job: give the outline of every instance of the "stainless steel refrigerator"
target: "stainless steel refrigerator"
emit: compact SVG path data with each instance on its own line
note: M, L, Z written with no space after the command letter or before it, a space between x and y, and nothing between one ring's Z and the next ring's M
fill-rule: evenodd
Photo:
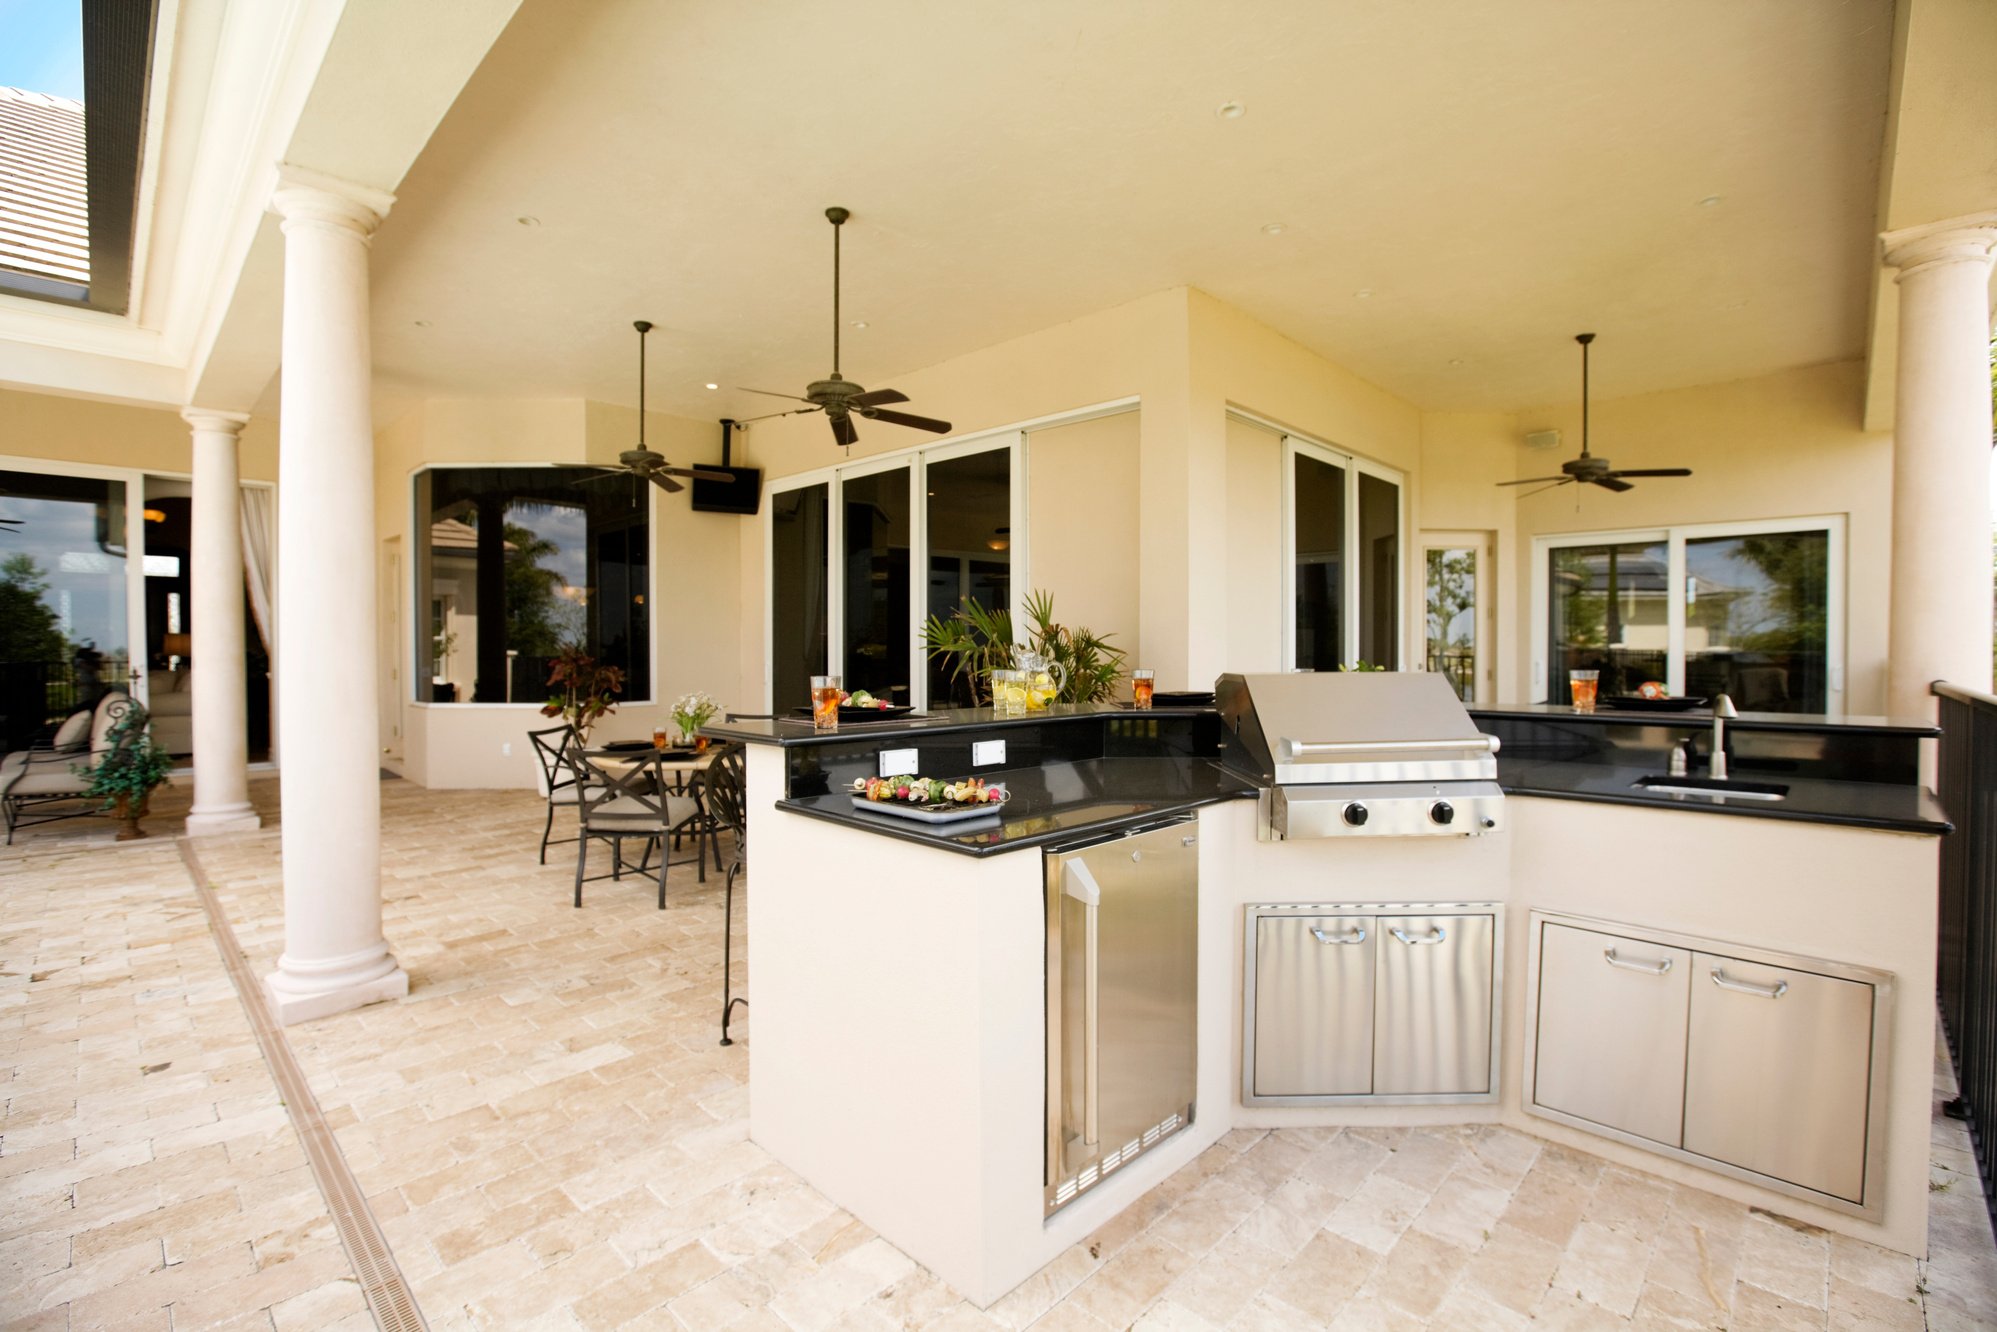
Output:
M1045 1209L1050 1215L1193 1121L1196 1082L1197 940L1197 822L1190 817L1146 825L1046 853L1047 1096L1046 1100Z

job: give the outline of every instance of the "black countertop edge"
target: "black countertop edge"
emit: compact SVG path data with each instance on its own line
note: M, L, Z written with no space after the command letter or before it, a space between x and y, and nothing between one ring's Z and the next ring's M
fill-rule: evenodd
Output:
M1482 716L1567 721L1582 723L1679 727L1709 729L1714 715L1708 707L1680 712L1618 709L1604 704L1589 713L1565 705L1542 704L1474 705L1467 709L1474 720ZM1829 731L1937 737L1943 732L1933 723L1868 716L1835 717L1826 715L1755 712L1742 712L1726 724L1731 729L1820 733Z
M1056 705L1020 716L1001 716L986 708L946 710L880 722L843 723L836 731L815 731L809 719L782 719L713 724L702 728L700 734L716 739L789 747L857 740L891 740L904 735L940 733L1121 717L1194 716L1215 711L1210 707L1157 707L1142 711L1123 705Z
M1499 782L1506 795L1558 799L1710 814L1752 817L1926 835L1948 834L1955 829L1933 793L1923 788L1809 779L1790 779L1791 799L1780 802L1750 801L1722 804L1691 798L1646 794L1629 788L1639 777L1658 775L1652 770L1609 765L1548 763L1524 765L1508 772L1501 763Z
M968 845L945 834L948 829L961 829L962 825L946 825L933 831L929 827L889 816L869 816L835 807L830 803L846 797L833 796L777 801L775 808L835 824L963 855L985 857L1030 848L1039 848L1087 838L1124 827L1150 823L1205 806L1254 796L1251 790L1148 803L1143 810L1042 833L1023 835L989 845Z

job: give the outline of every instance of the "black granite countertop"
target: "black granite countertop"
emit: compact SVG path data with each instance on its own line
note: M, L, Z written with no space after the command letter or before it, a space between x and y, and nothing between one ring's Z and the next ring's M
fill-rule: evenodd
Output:
M1012 797L992 816L943 825L923 824L891 815L861 811L847 791L776 802L779 809L961 854L980 856L1049 845L1189 811L1205 805L1254 795L1254 788L1207 759L1167 758L1108 758L991 774L991 780L1005 785ZM977 724L990 724L989 713L980 713Z
M1507 762L1501 758L1499 780L1506 794L1827 824L1921 834L1942 834L1953 829L1935 794L1920 786L1739 773L1743 780L1780 784L1789 788L1782 801L1725 800L1652 793L1634 787L1640 777L1663 775L1655 768L1586 762Z
M1696 728L1710 728L1713 715L1709 707L1677 711L1618 709L1604 702L1593 711L1580 711L1568 705L1534 704L1471 705L1468 709L1473 719L1481 716L1539 718L1585 723ZM1938 726L1924 720L1887 718L1875 716L1837 716L1743 711L1727 723L1729 728L1815 732L1849 731L1935 737L1941 734Z
M815 731L808 717L709 724L700 732L710 738L787 747L857 740L892 740L900 736L1016 726L1040 726L1049 722L1137 716L1191 716L1213 712L1213 708L1157 707L1140 713L1127 704L1059 704L1019 716L998 716L990 707L933 711L880 722L842 722L835 731Z

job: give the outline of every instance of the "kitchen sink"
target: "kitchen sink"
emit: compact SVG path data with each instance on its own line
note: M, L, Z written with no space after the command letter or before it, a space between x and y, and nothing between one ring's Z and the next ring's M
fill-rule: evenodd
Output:
M1785 785L1733 780L1717 780L1706 778L1654 775L1642 777L1631 788L1649 793L1710 799L1735 799L1773 802L1785 799L1789 788Z

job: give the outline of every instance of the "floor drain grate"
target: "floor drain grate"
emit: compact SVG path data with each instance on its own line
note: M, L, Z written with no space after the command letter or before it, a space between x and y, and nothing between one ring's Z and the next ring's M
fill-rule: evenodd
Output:
M179 849L223 961L296 1132L377 1326L385 1332L426 1332L428 1326L382 1232L280 1028L273 1019L230 924L211 888L191 843L183 837Z

